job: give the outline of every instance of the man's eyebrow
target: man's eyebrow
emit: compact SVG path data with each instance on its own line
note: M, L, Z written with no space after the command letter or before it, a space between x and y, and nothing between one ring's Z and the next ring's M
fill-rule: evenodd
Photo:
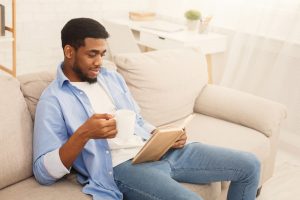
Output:
M95 49L92 49L88 51L91 52L99 54L103 54L106 53L107 50L106 49L101 52L101 51Z

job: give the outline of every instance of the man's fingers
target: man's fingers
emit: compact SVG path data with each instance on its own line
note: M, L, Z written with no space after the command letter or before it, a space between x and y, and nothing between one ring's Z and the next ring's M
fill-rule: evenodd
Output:
M117 133L117 131L116 127L110 126L106 126L108 127L104 127L100 129L94 133L94 138L99 139L112 138L116 137Z
M91 117L98 119L104 119L108 120L113 118L114 116L110 114L106 113L102 114L93 114L93 116Z
M183 148L184 146L184 144L176 144L178 143L174 144L172 148Z
M187 139L187 135L185 134L183 134L180 138L179 140L186 140Z
M101 130L101 132L106 133L110 133L111 131L115 131L117 134L117 131L116 126L105 126L107 127L103 127Z
M96 126L98 126L98 128L110 127L113 126L111 127L116 127L116 120L113 118L109 119L105 119L101 118L102 119L95 119Z
M176 144L179 145L184 145L185 144L185 140L179 140L181 141L177 141Z
M185 144L187 139L187 135L185 134L183 134L175 143L173 146L173 148L183 148Z
M117 130L115 129L113 129L109 131L106 133L106 138L115 138L117 134Z

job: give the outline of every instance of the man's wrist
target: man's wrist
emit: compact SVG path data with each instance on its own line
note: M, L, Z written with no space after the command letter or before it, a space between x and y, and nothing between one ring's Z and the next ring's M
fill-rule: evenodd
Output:
M88 130L85 129L81 127L79 128L78 128L76 132L73 134L75 135L79 138L80 142L81 140L83 144L87 143L89 139L90 139Z

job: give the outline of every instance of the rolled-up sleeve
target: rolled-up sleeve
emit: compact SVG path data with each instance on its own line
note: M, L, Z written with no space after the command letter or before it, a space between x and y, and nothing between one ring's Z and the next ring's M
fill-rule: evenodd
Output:
M59 149L55 149L55 150L48 153L44 156L44 165L47 171L53 178L57 179L61 178L65 175L70 173L70 170L67 169L62 162L59 155Z

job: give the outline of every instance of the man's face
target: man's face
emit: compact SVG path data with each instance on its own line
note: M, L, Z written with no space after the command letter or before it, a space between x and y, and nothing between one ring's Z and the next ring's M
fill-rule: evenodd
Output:
M100 68L102 64L102 59L106 52L106 40L104 39L87 38L84 40L85 44L85 45L78 48L75 52L75 54L72 65L71 67L77 80L82 81L86 81L90 83L93 83L97 81L97 77L100 72Z

